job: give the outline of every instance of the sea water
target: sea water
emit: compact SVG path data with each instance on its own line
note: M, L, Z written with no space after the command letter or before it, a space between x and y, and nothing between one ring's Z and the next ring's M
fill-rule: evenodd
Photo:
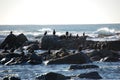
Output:
M42 36L46 30L48 32L47 35L51 35L54 29L56 30L56 34L59 35L63 35L67 30L70 34L71 32L73 36L77 34L82 35L84 31L85 33L85 34L90 36L89 39L96 40L118 40L120 39L119 35L117 35L115 34L120 32L120 24L96 24L92 25L0 25L0 41L5 39L5 37L10 33L8 32L13 31L13 34L17 35L21 33L24 33L27 37L28 39L33 40L34 40L36 36ZM74 76L83 73L87 73L93 71L97 71L103 79L119 80L120 78L120 63L118 62L94 62L89 64L94 64L99 66L100 68L91 69L73 70L69 70L70 64L58 65L47 65L43 64L37 65L28 65L30 64L22 65L12 65L10 66L0 65L0 79L1 79L5 76L10 75L14 75L19 77L23 80L34 80L36 76L38 76L48 72L55 72L60 73L67 76ZM109 35L111 36L107 36L100 38L102 37L98 37L99 34L105 35ZM82 80L80 79L76 78L72 80ZM39 51L35 51L37 52L41 52L40 49Z

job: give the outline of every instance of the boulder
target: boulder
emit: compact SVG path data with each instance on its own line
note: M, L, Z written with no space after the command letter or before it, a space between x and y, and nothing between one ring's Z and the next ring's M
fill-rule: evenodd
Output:
M58 36L54 35L46 35L42 37L41 40L41 49L56 49L60 47L61 47L60 42L60 38Z
M77 53L75 54L73 54L65 56L61 58L51 60L46 64L82 64L87 63L87 61L84 55L86 54Z
M28 41L27 37L22 33L18 35L16 40L17 44L16 45L17 48L21 46L27 41Z
M70 69L74 70L79 69L84 69L95 68L99 68L99 66L95 65L71 65L69 69L72 70Z
M36 77L36 80L66 80L66 77L63 75L58 73L50 72L49 73Z
M15 48L16 44L16 40L17 38L14 34L10 33L12 34L9 34L1 44L0 47L0 48L4 49L2 48L5 48L7 45L8 49Z
M102 77L97 73L99 72L88 72L90 73L85 73L78 75L79 78L83 78L90 79L102 79Z

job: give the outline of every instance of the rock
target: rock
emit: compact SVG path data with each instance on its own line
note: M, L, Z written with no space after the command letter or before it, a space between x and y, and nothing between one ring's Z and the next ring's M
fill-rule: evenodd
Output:
M102 79L102 77L97 73L99 72L92 72L88 73L84 73L77 76L80 78L84 78L89 79Z
M89 59L92 61L98 61L102 58L99 56L94 56Z
M30 60L26 62L29 62L27 63L34 65L41 64L42 63L41 59L40 61L34 60Z
M59 40L60 42L60 38L58 36L54 35L46 35L42 37L41 40L41 49L56 49L60 47L61 47Z
M36 77L36 80L66 80L66 77L63 75L58 73L50 72L44 75L42 75L38 77Z
M34 53L30 53L28 63L33 64L41 64L42 62L42 58L33 52Z
M23 34L21 34L17 36L11 33L11 34L8 35L2 43L1 42L0 48L4 49L3 48L7 45L8 49L14 48L18 48L23 45L25 41L28 41L27 37Z
M99 68L99 66L95 65L71 65L69 69L72 70L70 69L74 70L79 69L84 69L95 68Z
M107 57L103 58L99 61L108 62L116 62L120 61L120 59L116 57Z
M76 54L72 54L67 56L64 56L64 57L52 60L51 60L46 64L82 64L87 63L85 56L84 55L86 54L77 53Z
M12 33L8 35L2 43L1 42L0 48L2 48L3 49L7 44L8 49L14 48L16 44L16 41L17 37L13 34Z
M7 76L2 79L4 80L22 80L18 77L14 76Z
M27 37L22 33L18 35L16 40L17 44L16 45L17 48L21 46L27 41L28 41Z
M39 44L30 44L27 49L27 50L31 49L38 50L40 49L38 45Z
M2 64L4 64L10 60L10 58L2 58L2 60L0 62Z

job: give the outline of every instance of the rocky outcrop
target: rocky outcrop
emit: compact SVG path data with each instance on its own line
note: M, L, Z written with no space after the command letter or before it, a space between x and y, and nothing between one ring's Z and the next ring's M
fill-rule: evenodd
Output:
M65 47L63 48L70 49L77 49L79 45L82 45L80 44L84 45L86 40L86 36L84 37L74 38L76 37L66 38L62 38L58 36L54 35L44 35L41 39L41 49L59 49Z
M24 42L28 40L26 36L23 34L21 34L17 36L11 33L12 34L9 34L1 44L0 47L1 48L3 49L4 48L7 46L8 49L14 48L18 48L24 44Z
M99 66L95 65L71 65L69 69L71 70L82 69L86 69L95 68L99 68Z
M80 78L84 78L89 79L102 79L102 77L97 73L99 72L92 72L88 73L84 73L77 76Z
M84 55L86 54L77 53L75 54L73 54L65 56L61 58L51 60L46 64L82 64L87 63L87 61Z

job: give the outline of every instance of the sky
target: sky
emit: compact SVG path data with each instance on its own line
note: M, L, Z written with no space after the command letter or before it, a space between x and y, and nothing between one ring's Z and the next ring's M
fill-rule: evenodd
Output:
M120 0L0 0L0 25L12 25L32 24L98 24L115 23L120 23Z

